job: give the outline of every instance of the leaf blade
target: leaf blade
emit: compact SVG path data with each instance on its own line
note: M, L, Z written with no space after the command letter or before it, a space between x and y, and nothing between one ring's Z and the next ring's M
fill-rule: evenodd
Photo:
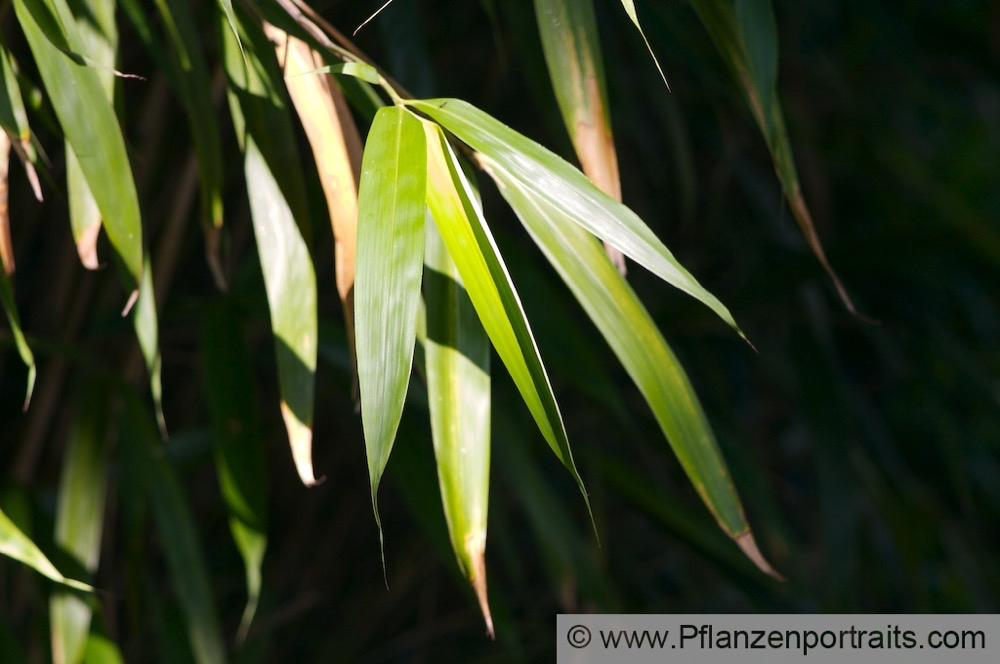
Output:
M381 109L376 113L365 147L358 200L357 256L355 291L355 312L357 360L362 419L374 514L382 537L377 501L378 488L395 439L409 382L414 349L423 257L426 178L424 134L419 121L407 110L395 106Z
M411 101L414 107L433 118L490 161L492 170L504 170L538 197L566 210L570 219L591 233L608 242L664 280L702 302L743 336L730 312L719 300L700 285L635 213L598 190L583 174L554 154L466 102L453 99Z

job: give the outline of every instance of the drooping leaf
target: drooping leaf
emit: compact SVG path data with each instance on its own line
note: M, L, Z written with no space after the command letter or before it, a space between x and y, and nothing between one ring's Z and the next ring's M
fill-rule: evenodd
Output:
M144 253L144 267L132 322L147 370L152 398L161 435L166 437L167 431L162 405L162 363L159 344L159 337L157 307L148 248Z
M107 387L98 380L82 385L80 402L67 443L59 490L55 529L55 544L69 557L74 568L92 578L98 566L103 531L105 499L108 475L107 419L109 404ZM82 659L90 630L92 609L89 603L75 594L56 591L49 600L52 654L54 664L75 664Z
M787 202L812 251L828 275L847 309L857 315L857 310L826 255L801 189L790 142L776 88L778 61L777 29L771 0L689 0L736 80L765 139Z
M620 202L622 198L617 156L612 135L603 62L592 0L535 0L536 15L546 62L557 100L583 171L601 191ZM625 271L624 257L619 250L606 243L604 248L621 273Z
M113 103L115 77L114 70L117 50L118 34L115 18L115 0L68 0L68 5L75 18L75 28L78 38L78 47L87 60L101 66L95 70L106 96ZM81 262L87 269L96 270L99 266L97 245L101 224L101 214L72 146L67 139L65 148L66 154L67 184L71 228Z
M427 134L428 173L427 204L485 330L505 365L547 443L574 477L590 511L589 498L575 464L558 407L519 298L471 187L440 127L426 121L423 126Z
M173 469L165 457L153 419L136 394L127 390L124 394L124 410L122 424L119 428L129 473L134 473L141 479L140 484L148 498L174 589L183 612L192 653L197 664L218 664L226 661L223 642L211 591L209 577L194 521Z
M634 0L621 0L623 6L628 16L639 32L649 52L664 83L669 91L669 84L657 58L640 24L636 10Z
M248 598L239 630L238 641L243 641L255 614L262 584L261 568L267 544L266 478L263 441L254 405L252 359L247 351L237 316L229 305L221 303L209 309L202 326L202 350L205 391L215 439L215 457L220 487L228 510L230 530L244 562Z
M251 214L270 312L282 399L281 408L293 456L300 478L306 486L317 484L312 465L312 422L317 343L317 300L315 272L309 249L309 222L301 166L290 116L281 92L283 85L273 49L259 26L237 13L243 49L230 28L223 26L224 62L229 81L229 103L237 138L244 154L244 164Z
M435 223L427 223L426 231L424 290L426 307L425 364L432 433L441 496L450 537L460 568L476 592L489 634L493 636L493 623L487 595L485 556L489 488L491 391L489 370L490 350L488 338L464 287L456 265L449 255Z
M337 288L343 308L350 352L354 359L354 299L355 263L358 214L358 184L360 177L362 145L360 136L344 97L332 75L321 73L310 74L322 61L320 54L302 41L269 24L265 24L265 32L275 45L278 61L283 64L286 84L292 101L311 146L326 200L335 242L335 273Z
M0 269L0 301L2 305L13 336L18 353L28 370L25 399L23 408L27 410L32 394L36 377L36 368L33 354L25 338L22 330L11 283L4 271Z
M74 52L78 53L82 50L74 19L65 0L15 0L14 5L20 24L31 49L54 110L68 142L79 161L82 172L95 199L107 234L123 268L123 276L129 289L138 288L142 267L142 232L138 200L133 177L121 130L113 107L102 84L98 68L74 60L50 38L53 34ZM46 24L44 30L38 17Z
M535 197L519 182L504 171L492 173L504 197L515 211L525 227L603 335L647 401L678 459L695 488L724 531L737 542L763 571L773 574L773 570L758 552L741 504L710 426L685 372L635 293L602 253L594 239L571 220L563 210Z
M31 539L0 509L0 554L11 558L27 565L51 580L78 591L90 592L94 590L91 586L76 580L65 577L50 561Z
M554 154L466 102L453 99L411 101L414 107L433 118L481 154L484 161L494 173L504 172L527 189L532 196L564 210L567 218L620 250L627 256L669 283L706 304L734 329L740 331L729 311L719 300L700 285L634 212L597 189L584 174Z
M412 366L423 259L426 178L424 133L419 120L407 110L396 106L379 109L369 133L363 157L358 207L357 257L355 295L355 314L357 359L362 418L370 478L373 507L381 536L381 524L377 506L377 491L393 445L401 416Z

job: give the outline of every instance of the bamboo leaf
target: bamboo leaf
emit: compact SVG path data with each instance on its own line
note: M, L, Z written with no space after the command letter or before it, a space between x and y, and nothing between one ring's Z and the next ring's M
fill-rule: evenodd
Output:
M88 61L100 67L96 72L107 98L113 102L115 77L114 70L117 48L118 34L114 15L116 3L112 0L69 0L68 5L74 16L79 48ZM101 214L96 201L87 183L86 177L68 139L66 149L67 186L71 228L81 262L87 269L95 270L99 267L97 245L101 224Z
M670 88L662 68L640 24L633 0L621 0L624 9L626 13L639 32L649 52L664 83L669 91Z
M11 558L27 565L46 577L69 588L85 592L93 592L93 588L86 584L63 576L28 536L18 528L16 524L0 509L0 554Z
M283 85L272 47L258 25L237 14L244 50L229 29L223 27L224 61L229 80L229 104L237 137L244 154L244 165L252 219L271 317L282 398L281 408L295 464L301 479L307 486L317 484L312 465L312 423L317 344L317 301L315 272L309 250L309 222L302 174L290 117L280 90Z
M188 636L195 660L200 664L217 664L225 661L225 650L211 592L208 573L193 518L185 501L175 473L165 457L151 417L136 394L125 391L123 421L120 429L130 472L138 476L149 500L172 581L186 621Z
M464 287L457 267L449 255L435 223L427 223L426 231L424 290L426 306L425 362L433 441L442 501L451 541L460 568L475 590L489 635L493 636L493 623L487 595L485 557L489 487L491 394L489 369L490 349L488 338Z
M502 170L493 174L503 196L515 211L529 233L605 338L647 401L678 459L695 488L724 531L740 545L764 572L775 574L757 550L740 501L710 426L684 370L633 290L603 255L597 243L559 208L532 195L523 185Z
M801 190L790 141L776 89L778 61L778 44L776 23L771 0L689 0L736 80L765 139L787 202L812 251L830 278L846 308L852 313L858 313L839 277L829 262Z
M43 197L35 165L38 155L32 142L32 136L18 81L13 57L4 44L0 42L0 74L3 78L0 82L0 126L9 136L25 170L37 200L41 201Z
M162 364L158 336L158 319L149 253L148 248L144 253L144 265L138 297L136 301L133 325L147 370L157 421L162 436L166 439L167 429L162 407Z
M33 391L36 377L36 368L33 354L23 334L18 314L12 286L10 280L3 270L0 270L0 301L2 305L12 333L19 356L28 369L25 399L23 409L27 411Z
M343 308L350 352L354 369L355 387L357 378L355 357L354 300L355 262L358 214L358 184L360 177L362 142L346 101L333 76L319 73L307 77L302 74L316 70L323 57L306 43L269 24L264 24L265 32L275 45L278 61L283 64L287 89L312 149L326 200L335 243L335 274L337 287Z
M355 314L358 373L362 416L371 486L373 508L382 541L381 524L377 506L377 490L391 451L401 416L412 366L423 259L426 178L424 134L419 119L401 107L387 107L378 111L370 129L363 157L358 207L357 264L355 295Z
M505 365L547 443L575 479L590 512L589 498L575 465L561 416L518 295L472 191L471 187L441 129L433 123L425 122L424 126L427 136L428 166L427 204L485 330Z
M65 0L15 0L14 6L60 125L79 162L88 185L94 195L109 239L121 262L127 287L137 289L142 269L142 232L137 194L121 130L114 110L104 89L97 69L75 61L59 48L59 38L75 53L82 51L74 20ZM58 17L60 33L55 43L37 22L37 16Z
M108 388L100 382L90 382L82 388L80 403L67 444L59 490L55 529L55 543L71 560L74 568L92 579L98 566L103 528L105 499L107 483L107 432ZM54 664L74 664L82 660L90 628L92 609L89 603L75 594L56 591L49 600L53 660Z
M317 74L340 74L356 78L372 84L377 84L381 81L377 70L372 66L365 63L353 62L349 62L335 65L319 65L310 69L291 74L287 74L285 78L294 78Z
M453 99L411 101L414 107L437 121L463 141L482 154L482 159L495 174L502 171L526 188L533 196L565 211L567 218L623 252L627 256L669 283L704 303L738 332L742 334L728 310L719 300L700 285L634 212L598 190L585 175L554 154L466 102Z
M557 100L583 171L601 191L617 201L622 200L617 158L610 121L605 76L592 0L535 0L536 15L546 62ZM624 256L610 244L605 243L606 251L621 273L625 272Z
M205 317L202 329L205 392L216 441L215 456L220 486L229 514L229 523L233 538L244 561L248 598L239 630L238 641L243 641L255 614L262 584L261 567L267 544L267 509L265 492L266 478L263 442L254 407L255 399L253 387L252 359L247 351L237 316L227 304L220 304L211 308Z
M0 132L0 271L6 277L10 277L15 271L16 265L10 228L9 207L9 172L10 154L12 145L10 137L6 132Z

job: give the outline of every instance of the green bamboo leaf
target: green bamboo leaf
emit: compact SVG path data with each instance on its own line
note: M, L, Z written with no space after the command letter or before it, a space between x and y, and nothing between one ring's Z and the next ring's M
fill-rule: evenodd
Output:
M377 112L369 132L362 161L362 172L359 186L355 297L356 346L361 408L371 486L373 508L382 540L381 525L377 505L377 490L398 430L412 365L423 258L426 179L424 133L419 120L411 112L399 107L386 107Z
M261 568L267 545L266 495L263 488L266 484L264 449L254 406L252 359L247 351L237 316L229 305L220 304L207 311L202 328L202 356L204 360L204 373L205 392L216 441L215 458L221 491L229 513L229 523L233 538L244 561L248 599L239 630L238 641L243 640L254 617L262 585Z
M561 416L519 298L471 187L441 129L433 123L425 122L428 156L427 204L485 330L505 365L547 443L575 479L590 511L589 497L575 465Z
M113 107L103 87L98 69L76 61L60 49L60 39L74 54L82 51L73 16L64 0L15 0L14 7L60 125L79 162L87 183L95 198L109 239L121 262L127 287L133 289L138 287L142 268L142 232L139 206L132 173L121 130ZM47 25L48 33L39 25L38 16L46 17L43 22L58 17L58 39L50 41L52 25Z
M670 88L662 68L640 24L633 0L621 0L624 9L626 13L639 32L646 45L646 46L663 81L669 91Z
M147 248L144 253L144 260L139 293L132 322L146 366L150 384L150 388L157 420L161 434L165 438L167 434L166 424L162 407L162 365L158 339L158 319L149 253Z
M0 72L3 80L0 84L0 127L12 137L23 141L30 138L30 128L20 89L14 68L12 56L5 44L0 43Z
M622 200L618 163L609 115L605 76L596 20L591 0L535 0L536 15L546 62L557 100L583 171L599 189L617 201ZM605 244L606 250L620 272L625 272L624 256L611 245Z
M544 200L565 211L567 218L613 246L669 283L704 303L738 332L742 334L728 310L719 300L700 285L634 212L600 191L579 171L556 155L464 101L452 99L412 101L414 107L437 121L463 141L481 153L481 160L495 173L503 172L526 188L535 199Z
M82 660L82 664L124 664L124 659L119 648L111 639L104 635L95 633L91 633L86 642Z
M435 223L427 223L426 230L424 289L426 308L425 363L433 442L443 506L452 545L462 571L476 592L489 634L493 636L493 623L487 596L485 556L489 486L491 393L489 368L490 350L488 338L464 287L457 267L449 255Z
M105 499L107 484L107 436L108 390L102 382L89 382L82 387L80 403L67 443L59 489L55 528L55 543L71 560L72 567L92 579L98 566L103 528ZM55 591L49 601L53 663L59 664L75 664L82 659L90 630L92 610L90 603L73 593Z
M504 197L515 211L525 227L603 335L647 401L678 459L695 488L722 528L764 572L774 573L757 548L721 452L691 384L680 364L635 293L607 259L594 239L570 219L562 209L538 197L505 171L491 172Z
M828 275L847 309L857 315L857 311L840 279L829 262L801 190L790 141L777 95L778 45L776 22L771 0L689 0L736 80L766 142L787 202L812 251Z
M148 497L178 601L184 614L191 648L196 662L200 664L217 664L225 661L225 650L212 597L209 577L194 522L173 469L164 456L153 419L135 393L125 391L123 420L120 430L127 457L128 471L141 479L141 484Z
M372 84L377 84L381 81L377 70L372 66L365 63L353 62L334 65L326 65L303 72L298 72L287 77L289 79L301 76L312 75L324 73L340 74L353 77Z
M0 554L11 558L27 565L49 579L72 589L87 592L93 592L93 588L86 584L63 576L28 536L0 509Z
M36 378L36 368L33 354L23 334L18 314L12 286L10 281L4 270L0 268L0 301L2 305L12 333L19 356L28 369L25 399L23 409L28 410Z
M118 34L115 19L115 2L111 0L68 0L68 5L74 17L79 47L83 56L100 67L96 72L106 96L113 104L115 78L114 69L117 50ZM71 227L78 254L84 267L93 270L99 267L97 245L101 222L101 214L96 201L87 183L86 177L68 139L66 145L67 187Z
M290 114L280 90L284 87L272 47L257 24L237 14L243 48L228 28L223 28L224 62L229 81L229 103L237 138L244 154L244 164L251 214L270 312L282 399L281 407L296 468L304 485L316 485L312 464L312 423L317 344L317 297L315 272L309 250L309 225L303 176Z

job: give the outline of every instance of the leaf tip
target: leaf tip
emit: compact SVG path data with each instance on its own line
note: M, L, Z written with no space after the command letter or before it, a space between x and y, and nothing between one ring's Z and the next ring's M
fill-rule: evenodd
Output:
M759 570L779 581L786 581L785 577L775 570L764 557L757 545L752 533L749 530L744 533L735 537L735 541L740 548L749 559L757 566Z
M283 399L280 405L282 417L285 423L288 434L293 460L302 483L307 487L315 486L325 481L325 477L316 478L314 472L312 461L312 430L308 425L300 421Z
M491 640L495 640L495 633L493 621L488 599L485 559L485 532L481 531L466 537L465 546L471 565L469 578L478 601L485 623L487 635Z

